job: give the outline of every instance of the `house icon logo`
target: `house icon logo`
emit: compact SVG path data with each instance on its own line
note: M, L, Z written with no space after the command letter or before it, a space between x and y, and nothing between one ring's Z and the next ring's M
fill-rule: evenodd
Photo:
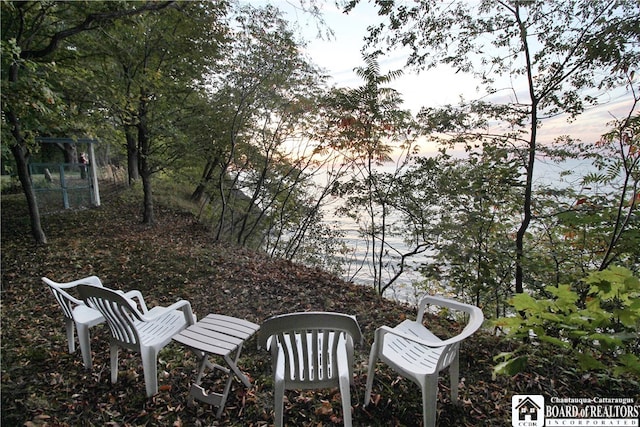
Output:
M544 427L544 396L540 395L514 395L512 398L512 426L517 427Z

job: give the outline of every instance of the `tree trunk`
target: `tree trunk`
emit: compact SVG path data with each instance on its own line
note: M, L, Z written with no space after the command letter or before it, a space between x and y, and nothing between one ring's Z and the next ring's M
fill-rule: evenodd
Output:
M198 202L202 200L205 194L205 190L208 184L211 180L213 176L213 172L217 163L217 159L215 160L208 160L203 171L202 175L201 180L194 191L190 197L190 201Z
M147 110L146 95L144 91L141 91L141 99L139 109L138 140L139 152L139 174L142 179L144 196L143 207L143 224L152 225L155 223L152 193L151 175L152 175L151 167L149 163L150 145L149 135L146 123L147 121Z
M17 143L11 146L11 150L15 158L17 167L18 176L20 181L26 198L30 219L32 234L35 240L36 244L46 244L47 240L46 236L42 228L40 218L39 211L35 194L30 178L28 170L26 150L22 144ZM19 129L14 128L14 137L16 132L19 133ZM23 139L16 137L16 140L20 141Z
M15 41L16 45L21 47L20 56L20 61L12 62L9 68L8 81L15 85L18 81L19 68L24 65L23 61L43 61L60 46L61 41L82 32L91 30L99 27L98 23L111 21L122 17L138 15L147 11L161 10L174 4L173 0L161 3L151 2L143 6L105 11L101 13L90 14L79 24L72 27L62 28L50 35L31 33L32 28L23 28L22 35L39 40L37 49L26 48L33 43L22 37ZM2 110L11 128L11 132L15 140L10 144L10 148L15 158L19 177L28 204L32 233L37 244L46 244L47 240L41 226L39 212L34 192L28 172L27 159L28 149L21 128L20 119L27 121L26 118L19 118L3 98ZM36 133L37 129L27 129ZM22 101L29 103L28 98ZM8 61L14 61L8 57ZM22 21L21 26L26 24ZM43 19L44 15L39 18Z
M524 292L524 269L523 264L525 256L524 243L525 237L532 218L533 176L537 146L538 109L539 101L535 90L532 60L528 44L526 27L522 21L520 15L520 10L517 6L515 11L520 30L520 35L527 66L527 74L529 90L529 94L531 102L530 121L531 121L530 138L528 148L528 157L526 165L526 181L523 205L523 216L521 224L516 235L516 253L515 292L519 294Z
M137 141L134 132L134 128L130 126L125 126L126 143L127 153L128 181L129 187L136 181L140 178L139 173L139 163L138 156Z
M527 173L525 191L523 205L523 218L520 227L517 232L516 237L516 261L515 284L515 293L524 293L524 268L523 264L525 255L524 242L526 234L532 218L533 169L534 169L536 147L535 140L535 124L532 128L532 134L529 152L529 157L526 169Z
M141 174L143 186L144 198L143 221L141 221L145 224L150 225L154 225L155 223L154 208L153 204L152 193L151 176L145 173Z
M15 140L15 142L9 146L16 161L18 176L24 192L28 207L30 218L31 228L36 244L47 244L47 239L41 225L39 211L35 194L29 175L27 161L27 150L19 119L11 109L10 106L3 105L3 111L11 127L11 132ZM15 84L18 80L18 64L13 63L10 67L9 72L9 81Z

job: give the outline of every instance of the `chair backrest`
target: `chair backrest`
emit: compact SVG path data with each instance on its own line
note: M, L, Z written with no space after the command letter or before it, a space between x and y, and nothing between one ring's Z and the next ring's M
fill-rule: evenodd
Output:
M459 302L458 301L442 297L429 295L420 300L418 305L417 322L421 324L425 313L427 305L434 305L440 307L445 307L455 311L461 311L468 314L469 318L466 325L459 335L444 341L460 341L475 333L482 325L484 321L484 316L482 310L478 307L472 305Z
M430 304L466 313L470 316L466 325L460 333L443 341L449 344L444 347L437 366L438 371L450 365L453 360L457 355L461 342L476 332L482 325L484 321L484 316L482 310L478 307L453 300L437 296L426 296L419 303L417 319L421 324L426 308L426 306Z
M354 317L345 314L321 312L304 312L287 314L270 318L261 325L258 337L258 346L271 349L274 360L274 370L281 363L284 367L284 378L286 384L295 388L319 388L335 385L338 381L338 364L340 353L346 355L348 359L343 362L348 363L350 371L353 363L353 342L362 343L362 334L358 324Z
M41 280L48 286L57 302L58 302L66 318L73 319L73 308L79 304L83 304L83 302L69 294L63 287L68 288L76 286L81 282L98 286L102 286L100 279L96 276L91 276L77 281L66 283L58 283L46 277L42 277Z
M108 288L86 285L78 285L78 291L83 301L90 307L100 311L106 320L111 332L112 338L124 347L134 349L139 349L140 343L140 336L136 326L136 323L142 320L142 315L135 306L135 303L126 298L123 294Z

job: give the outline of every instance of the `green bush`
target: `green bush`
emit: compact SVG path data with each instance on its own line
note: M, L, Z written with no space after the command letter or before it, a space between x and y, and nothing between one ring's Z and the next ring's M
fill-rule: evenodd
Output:
M549 363L552 354L560 352L563 358L568 357L573 358L578 369L585 371L597 371L615 376L630 376L640 379L640 281L630 270L620 267L611 267L606 270L593 272L575 286L565 285L545 287L544 294L537 298L525 293L516 295L510 302L517 315L497 319L495 324L504 330L510 338L519 339L520 345L515 351L499 354L495 360L500 362L494 368L494 373L512 375L522 370L530 363L542 364Z

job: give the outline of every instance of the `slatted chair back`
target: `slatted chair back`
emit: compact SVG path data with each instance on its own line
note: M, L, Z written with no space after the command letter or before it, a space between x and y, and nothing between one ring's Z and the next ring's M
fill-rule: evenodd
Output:
M484 321L484 316L482 310L475 306L461 303L455 300L445 298L436 296L429 296L420 301L416 318L418 324L422 324L426 308L431 305L466 314L467 318L466 324L462 331L456 335L443 341L448 344L444 346L436 367L436 371L440 371L450 365L458 355L461 343L467 338L475 333L482 325Z
M63 314L66 318L73 319L73 307L78 304L73 297L55 284L50 280L46 278L42 278L43 282L47 284L54 297L58 303L62 310Z
M81 285L78 289L81 296L88 306L99 311L105 318L110 329L113 340L123 347L135 350L139 350L141 339L136 323L142 321L142 315L133 302L121 293L107 288Z
M269 319L262 325L259 334L260 347L271 349L275 370L279 362L283 364L286 388L320 388L338 385L338 363L345 363L352 369L354 341L360 343L363 338L358 324L354 317L344 314L320 312L307 312L287 314ZM347 360L341 360L341 353L347 356Z

